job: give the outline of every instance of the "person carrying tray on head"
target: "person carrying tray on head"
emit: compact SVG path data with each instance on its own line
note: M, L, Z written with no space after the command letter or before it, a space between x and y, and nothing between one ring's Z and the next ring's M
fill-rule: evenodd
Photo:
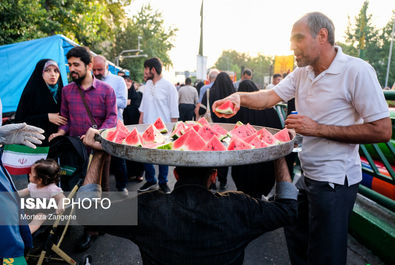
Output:
M282 100L287 101L295 97L296 110L299 114L289 115L285 123L287 128L295 129L296 133L303 135L303 149L299 154L303 175L297 184L299 191L298 199L299 211L298 222L293 226L286 227L285 231L290 257L292 264L346 264L348 221L355 201L359 183L362 179L361 164L358 152L358 143L388 142L391 137L391 125L388 108L374 69L365 61L344 54L339 46L334 46L334 26L331 20L322 13L314 12L305 15L294 24L291 33L291 48L294 52L298 67L277 85L273 89L250 93L235 93L228 97L214 103L213 110L228 100L234 102L236 111L242 106L254 109L265 109L273 106ZM233 116L216 113L220 117L229 117Z
M144 264L169 264L174 265L211 264L243 264L244 250L248 243L264 233L293 223L297 215L297 207L296 200L297 190L292 183L285 160L281 158L275 162L276 188L275 201L269 202L258 200L239 192L227 192L214 194L208 190L209 185L215 181L216 175L216 169L201 167L176 167L174 172L177 179L174 190L168 195L156 190L138 194L138 224L134 226L119 226L114 225L96 226L99 231L126 238L138 244ZM78 190L77 199L84 200L101 196L101 189L97 172L103 163L104 154L100 143L94 141L94 136L99 131L90 129L83 140L85 144L97 150L94 155L82 187ZM86 223L92 220L100 220L104 222L112 223L114 216L118 216L121 211L125 216L130 209L121 210L130 207L130 201L134 198L129 198L112 203L110 208L104 211L87 210L87 213L77 212L77 221Z

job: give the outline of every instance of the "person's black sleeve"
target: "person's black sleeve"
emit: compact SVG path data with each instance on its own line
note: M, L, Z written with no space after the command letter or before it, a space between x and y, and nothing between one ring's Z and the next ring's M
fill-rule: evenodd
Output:
M207 111L207 105L206 107L207 101L207 92L205 92L202 99L199 110L199 115L204 115Z
M19 102L15 116L15 122L19 123L24 122L28 123L27 124L42 128L43 128L47 127L45 126L49 121L48 117L48 113L37 114L33 114L31 113L35 113L35 106L34 106L36 102L32 99L36 98L28 93L23 93Z

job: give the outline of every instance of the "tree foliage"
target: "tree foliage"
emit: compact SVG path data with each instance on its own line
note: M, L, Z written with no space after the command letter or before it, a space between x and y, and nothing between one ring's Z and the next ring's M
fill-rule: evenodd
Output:
M126 15L122 7L130 4L130 0L98 0L94 1L90 0L41 0L37 1L23 0L2 0L0 3L0 45L6 44L58 34L62 34L72 39L81 44L88 46L94 46L98 45L105 40L115 40L114 29L121 24Z
M372 65L376 72L380 83L383 87L385 83L385 78L388 60L388 54L390 46L391 36L393 21L389 21L387 25L382 29L376 29L372 24L372 15L368 13L369 2L365 1L363 4L359 13L355 18L353 25L350 21L346 31L346 38L345 43L336 43L342 47L343 51L347 54L358 57L367 61ZM391 64L392 74L390 71L389 84L392 84L395 80L395 60L391 59ZM395 47L393 47L393 54L395 51ZM395 16L395 10L394 12L394 18Z
M171 66L172 62L168 53L174 46L172 41L177 29L164 27L164 21L160 12L154 11L150 5L143 6L139 12L131 18L127 18L124 7L130 4L133 0L39 0L35 1L27 0L0 0L0 45L13 43L32 39L45 37L57 34L62 34L80 44L88 47L96 53L105 55L110 60L114 60L124 50L137 49L137 40L138 36L142 37L141 47L149 57L155 56L160 58L166 66ZM145 58L121 60L121 66L130 70L133 78L141 81L143 76L143 62Z
M223 51L221 55L218 59L214 66L218 69L224 71L231 71L237 73L237 79L241 79L241 72L246 68L252 69L253 75L253 79L256 83L262 87L264 84L264 76L271 76L271 66L273 63L273 58L259 53L256 57L252 57L244 53L240 53L234 50L229 50L227 51Z
M159 57L165 67L171 66L172 62L168 53L174 46L173 42L172 42L177 30L176 28L165 28L163 19L161 13L152 9L151 5L148 4L142 7L140 11L130 19L128 19L126 25L122 30L120 27L116 33L116 45L110 54L110 57L115 59L123 50L137 49L138 45L138 36L142 36L141 44L141 48L148 57ZM132 79L141 81L143 76L143 61L147 58L126 58L121 61L120 65L124 68L129 69L131 74Z

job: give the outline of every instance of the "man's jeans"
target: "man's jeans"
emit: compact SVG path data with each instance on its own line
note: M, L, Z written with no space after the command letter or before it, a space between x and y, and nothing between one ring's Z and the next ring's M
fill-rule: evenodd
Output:
M145 174L145 178L147 182L153 183L157 183L157 181L155 177L155 169L153 164L144 164ZM168 166L166 165L159 165L159 174L158 178L159 180L159 184L163 184L168 182L167 175L168 177Z

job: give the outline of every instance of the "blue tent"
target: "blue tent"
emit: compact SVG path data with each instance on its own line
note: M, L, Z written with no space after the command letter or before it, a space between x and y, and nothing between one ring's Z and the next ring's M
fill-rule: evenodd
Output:
M0 46L0 68L2 72L0 75L0 97L3 107L3 113L12 112L16 111L20 97L38 61L45 58L52 59L58 63L64 85L68 84L67 77L68 68L66 64L67 62L66 55L69 50L75 46L79 45L62 35L55 35L49 37L22 42ZM115 74L122 69L109 62L109 70Z

